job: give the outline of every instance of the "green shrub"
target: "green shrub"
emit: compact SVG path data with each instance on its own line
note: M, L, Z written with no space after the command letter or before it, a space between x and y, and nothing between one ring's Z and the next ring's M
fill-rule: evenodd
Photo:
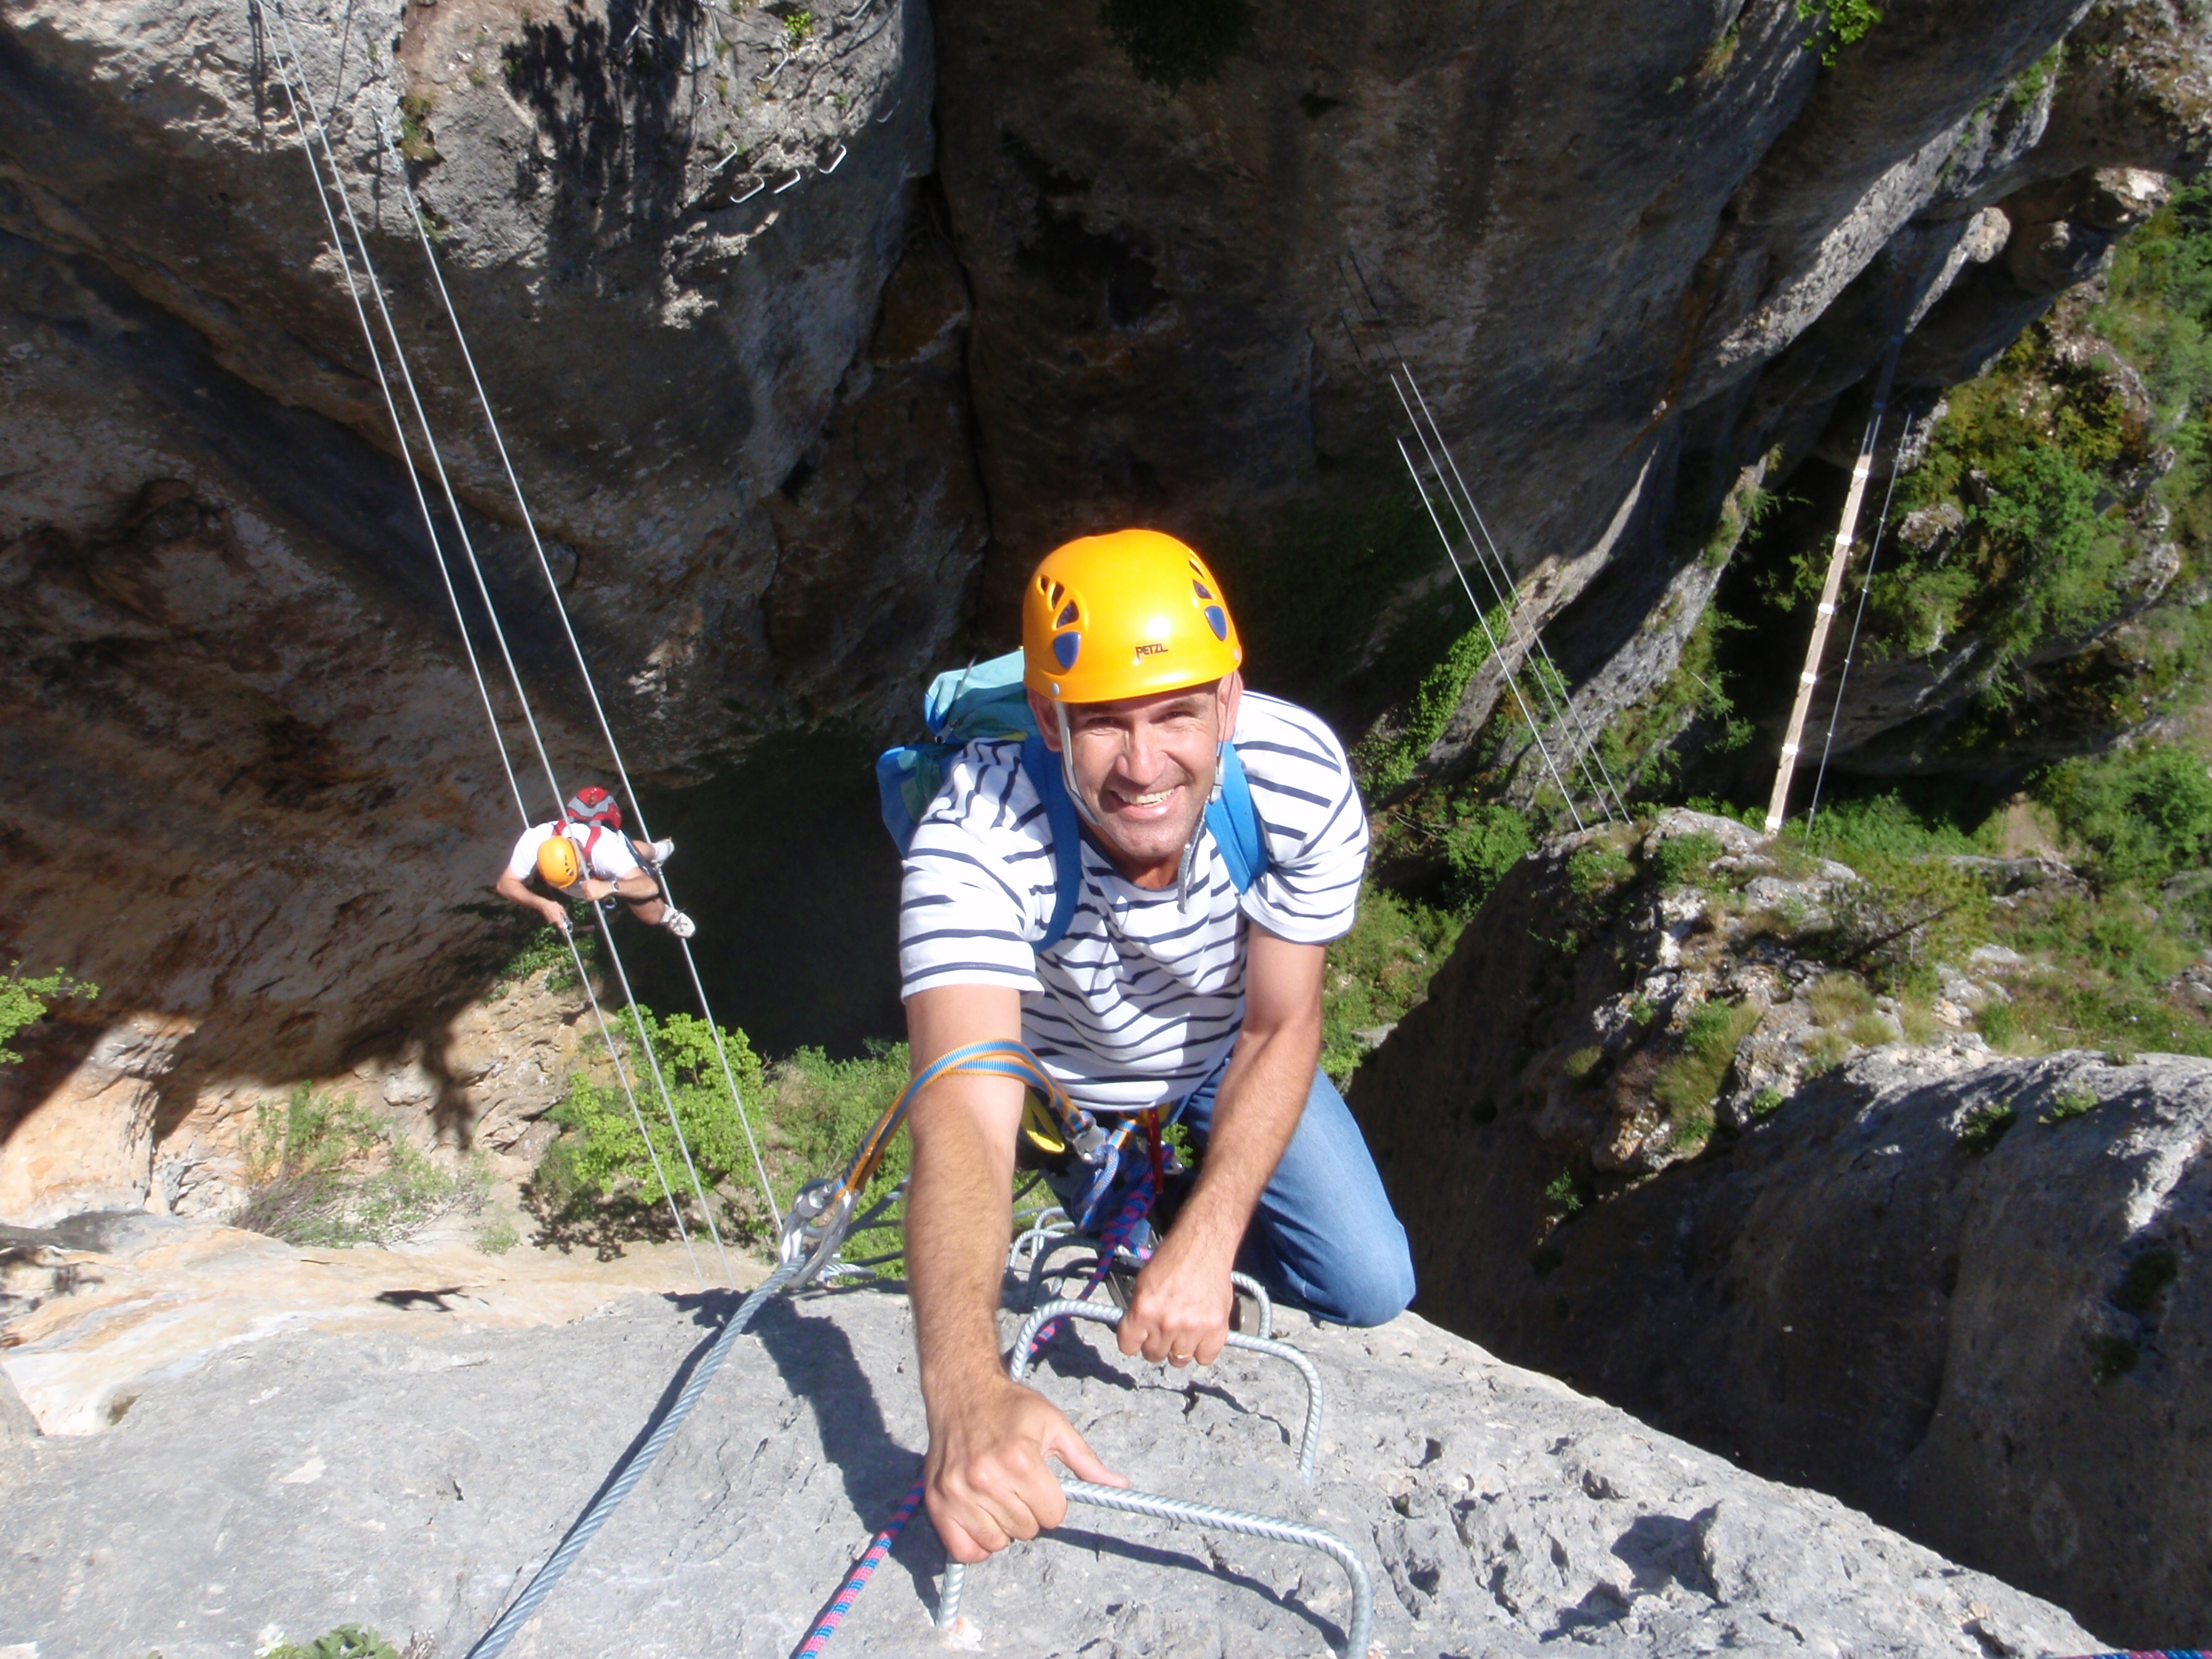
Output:
M1892 994L1927 991L1934 977L1934 963L1959 959L1989 934L1989 896L1982 877L1943 860L1862 854L1856 866L1862 880L1844 886L1832 901L1836 954L1838 963L1863 972Z
M1172 93L1188 84L1218 80L1232 53L1252 34L1255 17L1249 0L1104 0L1099 13L1101 24L1140 80Z
M306 1646L287 1643L263 1650L258 1659L400 1659L394 1647L373 1629L349 1625L331 1632Z
M1597 1046L1587 1046L1571 1052L1565 1061L1565 1070L1567 1076L1578 1082L1586 1080L1596 1069L1604 1058L1604 1051Z
M1797 0L1796 15L1800 21L1814 26L1808 43L1819 48L1824 66L1834 67L1843 50L1864 38L1882 19L1883 13L1869 0Z
M1758 1090L1748 1103L1750 1115L1755 1119L1764 1119L1778 1110L1784 1102L1785 1097L1778 1087L1769 1085Z
M1507 623L1503 606L1492 610L1482 624L1464 631L1423 674L1413 693L1387 726L1379 726L1356 745L1353 757L1370 795L1389 795L1409 781L1448 723L1477 672L1491 659L1491 639L1501 634Z
M2094 1091L2078 1085L2072 1085L2055 1092L2051 1108L2039 1120L2045 1126L2054 1126L2087 1115L2100 1103L2100 1099Z
M1587 1201L1582 1183L1571 1170L1562 1170L1543 1189L1547 1208L1558 1214L1571 1215L1583 1208Z
M1328 947L1322 1004L1323 1029L1322 1069L1341 1085L1367 1052L1368 1042L1359 1034L1394 1024L1425 998L1428 983L1456 941L1462 923L1453 914L1419 903L1371 884L1364 889L1352 930Z
M26 976L21 972L20 961L11 961L8 973L0 978L0 1064L19 1064L22 1057L9 1045L19 1031L43 1018L54 1000L73 997L88 1002L99 996L99 987L75 978L59 967L46 975Z
M1976 1017L1977 1026L1986 1042L1993 1048L2002 1049L2016 1041L2019 1035L2016 1017L2011 1006L2006 1003L1992 1001L1979 1010Z
M1652 1097L1667 1110L1675 1127L1675 1140L1682 1142L1684 1122L1702 1121L1705 1133L1711 1131L1711 1109L1743 1039L1757 1029L1765 1012L1756 1002L1747 1000L1733 1004L1709 1002L1693 1012L1684 1028L1681 1052L1662 1065L1652 1083Z
M1635 866L1624 854L1601 845L1589 845L1576 850L1567 860L1566 872L1569 885L1578 896L1586 900L1605 893L1635 877Z
M562 1131L534 1174L528 1195L550 1232L559 1238L595 1225L603 1238L661 1229L664 1198L654 1173L654 1160L684 1208L694 1202L672 1112L702 1186L710 1192L729 1176L750 1170L743 1123L725 1081L711 1030L704 1020L684 1013L661 1018L643 1008L636 1017L623 1010L617 1027L627 1027L622 1057L635 1094L635 1113L618 1079L602 1084L581 1071L572 1075L568 1097L548 1115ZM763 1067L741 1031L725 1028L721 1034L739 1094L749 1107L759 1100ZM668 1097L665 1102L639 1042L640 1024L655 1054ZM745 1220L763 1234L771 1224L754 1198Z
M783 20L787 43L794 48L811 37L815 32L815 19L811 10L803 9L786 14Z
M2200 864L2212 854L2212 776L2203 762L2182 749L2166 744L2148 744L2138 749L2063 763L2045 771L2035 782L2035 794L2052 810L2067 837L2092 852L2096 876L2107 884L2157 882L2185 866Z
M481 1158L471 1156L455 1170L441 1164L348 1097L335 1099L301 1085L281 1109L265 1103L257 1108L255 1128L247 1148L249 1195L232 1224L306 1247L394 1243L449 1212L479 1208L492 1179Z
M2018 1120L2018 1113L2013 1107L1989 1103L1971 1109L1962 1121L1957 1136L1960 1147L1974 1155L1984 1155L1993 1149Z
M1723 848L1717 836L1709 831L1701 830L1666 839L1658 844L1653 855L1662 882L1668 885L1686 884L1706 874L1714 860L1721 857Z
M1528 817L1501 803L1481 803L1443 832L1444 854L1451 874L1454 896L1462 911L1470 913L1480 906L1510 868L1534 848L1534 834Z

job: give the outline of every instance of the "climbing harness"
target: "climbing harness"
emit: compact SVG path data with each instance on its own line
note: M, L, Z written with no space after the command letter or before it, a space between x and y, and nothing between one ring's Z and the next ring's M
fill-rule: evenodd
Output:
M1451 568L1474 613L1546 768L1578 830L1586 827L1560 768L1547 744L1517 682L1533 677L1554 728L1567 728L1577 746L1574 758L1604 820L1632 817L1539 632L1522 624L1517 581L1473 499L1473 495L1375 296L1355 252L1346 248L1338 274L1355 307L1364 296L1370 325L1380 328L1391 349L1386 374L1428 464L1425 471L1402 439L1395 440ZM1444 500L1502 613L1509 640L1519 653L1522 672L1507 672L1486 610L1476 598L1455 544L1431 499L1431 483ZM1339 320L1364 368L1368 361L1347 315L1340 309ZM1344 276L1345 260L1349 260L1353 277Z

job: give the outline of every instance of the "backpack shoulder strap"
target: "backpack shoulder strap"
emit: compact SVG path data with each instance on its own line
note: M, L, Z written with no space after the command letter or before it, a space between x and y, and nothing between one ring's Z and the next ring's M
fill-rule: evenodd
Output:
M1219 775L1219 797L1207 805L1206 821L1233 883L1240 893L1247 891L1270 866L1270 857L1252 799L1243 767L1232 742L1222 745Z
M1033 947L1038 953L1051 949L1066 934L1079 899L1082 883L1081 824L1073 801L1067 794L1058 757L1047 747L1041 735L1030 734L1023 742L1023 767L1044 807L1054 849L1054 884L1053 910L1043 936Z

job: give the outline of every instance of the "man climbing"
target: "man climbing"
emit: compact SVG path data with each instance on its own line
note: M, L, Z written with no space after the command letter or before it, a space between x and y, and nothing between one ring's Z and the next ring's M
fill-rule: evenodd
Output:
M1350 1112L1318 1067L1324 946L1351 927L1367 852L1367 825L1344 752L1325 725L1306 710L1243 689L1240 641L1212 575L1190 548L1159 532L1130 530L1070 542L1043 560L1024 593L1024 682L1045 744L1082 821L1079 900L1056 939L1054 814L1024 766L1019 739L971 743L956 756L907 853L902 902L902 973L915 1072L959 1047L992 1040L1024 1042L1081 1107L1103 1120L1157 1106L1175 1113L1204 1149L1197 1178L1133 1286L1118 1334L1121 1351L1178 1366L1210 1364L1224 1347L1234 1304L1231 1268L1241 1265L1322 1317L1363 1327L1394 1318L1414 1292L1407 1243ZM1025 1091L1011 1078L955 1073L936 1082L913 1105L907 1258L929 1429L927 1506L951 1555L969 1563L1062 1522L1066 1504L1047 1457L1087 1480L1120 1485L1056 1407L1006 1374L996 1325ZM1241 769L1265 866L1242 892L1206 816L1209 799Z
M622 819L618 805L608 790L594 786L580 788L566 805L564 817L526 830L516 843L495 890L512 902L540 914L551 925L567 933L571 923L565 904L532 890L528 884L533 875L565 896L596 902L611 896L623 902L642 924L664 927L678 939L691 939L696 929L690 917L665 902L658 880L644 866L657 866L672 856L674 842L627 840L620 833Z

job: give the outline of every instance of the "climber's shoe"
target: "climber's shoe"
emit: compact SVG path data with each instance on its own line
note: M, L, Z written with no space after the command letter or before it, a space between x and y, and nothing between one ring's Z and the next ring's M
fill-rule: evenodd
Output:
M680 939L690 939L696 933L696 923L685 914L672 908L668 908L660 924Z
M673 839L662 839L651 843L653 862L657 865L665 863L672 857L675 848Z

